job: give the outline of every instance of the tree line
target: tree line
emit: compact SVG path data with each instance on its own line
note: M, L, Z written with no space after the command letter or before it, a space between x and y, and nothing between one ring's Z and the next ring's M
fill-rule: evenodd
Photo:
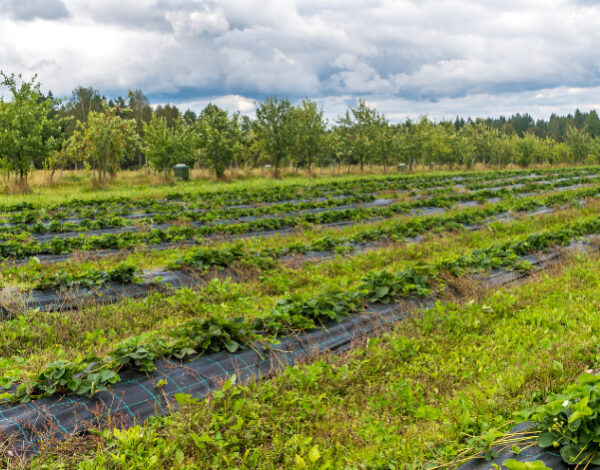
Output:
M415 166L471 167L476 164L498 167L514 164L524 166L546 163L592 164L600 162L600 119L596 111L582 112L535 121L527 114L516 114L508 118L469 119L457 118L453 121L434 122L426 116L400 123L390 123L384 115L361 99L333 122L328 121L315 101L306 98L294 106L287 98L271 96L258 103L254 117L228 112L211 103L198 114L190 110L182 111L172 104L153 107L141 90L130 90L126 97L107 99L92 87L77 87L69 98L62 100L43 92L36 76L29 80L0 72L0 84L9 91L8 99L0 99L0 170L25 184L30 170L44 168L50 170L88 168L96 181L104 181L122 169L151 168L168 176L176 163L211 169L218 178L223 178L228 168L270 166L277 175L285 165L310 171L315 167L383 166L385 170L400 164L411 169Z

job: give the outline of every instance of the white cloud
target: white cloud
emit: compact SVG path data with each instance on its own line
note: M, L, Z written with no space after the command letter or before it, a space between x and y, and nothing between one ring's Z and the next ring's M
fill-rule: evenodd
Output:
M225 33L229 27L229 23L221 11L217 11L206 9L191 11L169 11L165 12L165 18L171 25L176 36L216 35L220 33Z
M57 94L68 95L76 85L92 85L107 94L124 94L128 88L142 88L148 95L165 96L176 102L204 102L204 96L223 97L230 107L237 106L230 96L260 97L269 94L287 95L295 99L307 96L324 100L329 107L363 95L390 108L396 105L408 108L406 113L426 112L481 115L483 110L498 114L487 103L506 109L505 104L530 113L561 106L569 101L587 109L595 103L594 94L600 84L600 57L596 52L600 37L600 6L594 2L571 0L499 0L492 2L469 0L105 0L96 3L85 0L0 0L0 68L10 72L38 73L43 85ZM584 90L575 94L568 93L567 89Z
M29 20L37 18L52 19L64 18L68 16L68 12L64 4L61 0L0 0L0 14L18 20Z
M178 106L182 109L190 109L198 114L210 103L214 104L233 113L238 112L243 115L253 115L256 108L256 104L255 100L239 95L224 95L181 102ZM162 105L167 103L158 103Z

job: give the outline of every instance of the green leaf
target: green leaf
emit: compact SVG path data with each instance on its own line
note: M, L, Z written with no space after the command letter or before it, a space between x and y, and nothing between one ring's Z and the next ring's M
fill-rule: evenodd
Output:
M563 446L560 450L560 454L564 461L571 464L575 463L575 460L580 453L580 448L575 445L569 445Z
M509 470L552 470L543 463L542 461L538 460L531 462L522 462L512 459L510 459L503 462L503 466L504 466Z
M307 466L306 462L300 455L296 454L295 457L295 463L297 468L307 468Z
M390 287L386 286L381 286L377 288L375 292L375 296L378 298L382 298L387 295L390 291Z
M175 393L174 397L177 403L180 407L183 407L191 404L195 404L199 402L200 401L196 398L192 398L192 394Z
M597 375L589 373L583 373L579 375L577 379L577 383L583 385L589 385L596 384L600 382L600 375Z
M315 463L320 459L321 455L319 450L318 445L314 445L310 451L308 456L311 463Z
M584 418L584 417L593 415L594 411L588 407L589 395L588 395L572 406L573 412L569 418L568 422L572 423L578 419Z
M190 433L193 441L197 448L203 449L207 443L208 444L209 444L213 442L213 440L208 434L204 433L200 435L194 433Z
M549 447L553 446L553 443L557 440L557 436L556 436L551 432L543 432L538 436L537 441L539 446L543 448Z

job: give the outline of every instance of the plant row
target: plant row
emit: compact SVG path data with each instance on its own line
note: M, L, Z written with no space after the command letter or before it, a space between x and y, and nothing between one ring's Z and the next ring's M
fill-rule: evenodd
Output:
M272 217L246 222L219 225L189 226L174 226L164 229L151 229L145 232L132 232L112 233L90 236L80 235L76 237L55 237L47 241L30 240L28 233L14 234L13 238L0 244L0 258L20 258L45 254L67 254L77 250L84 251L131 248L139 246L199 240L206 236L218 234L233 235L264 231L274 231L313 224L323 224L361 220L378 217L388 217L409 212L413 208L426 206L425 201L415 204L400 203L384 207L348 209L295 216ZM434 203L442 207L451 207L452 201L446 198L438 198Z
M519 240L499 244L483 249L478 249L450 260L403 270L397 273L371 272L353 289L342 292L327 292L310 297L290 296L280 299L270 312L253 320L212 318L189 321L172 330L150 338L130 338L104 357L89 356L79 361L71 362L62 360L48 365L36 376L3 395L4 399L16 402L25 402L35 399L64 393L93 394L120 380L119 374L124 370L150 371L155 369L157 360L167 358L186 359L210 352L226 350L234 352L243 347L258 343L273 346L278 336L316 327L364 311L366 303L391 303L410 295L425 296L440 286L440 275L447 272L457 276L469 271L497 268L527 269L528 265L520 257L560 245L566 245L576 238L600 232L600 217L567 225L563 228L550 232L531 234Z
M488 181L495 182L500 179L534 174L554 178L583 176L598 173L598 167L591 168L538 170L500 171L481 173L456 173L443 175L391 176L381 178L365 177L307 185L298 184L277 186L253 190L242 189L207 192L198 191L183 193L172 193L162 200L129 198L123 196L97 199L73 199L58 204L24 203L0 205L0 212L32 212L37 215L35 220L40 220L40 215L47 216L54 214L58 217L67 218L75 214L81 214L85 217L91 217L113 213L123 215L135 208L150 211L161 210L162 204L181 201L190 203L197 202L199 208L213 209L228 204L250 204L279 202L291 199L326 197L331 197L391 189L415 190L454 184L459 181L463 183Z
M143 218L148 222L160 223L174 218L183 211L193 214L194 220L204 219L211 220L228 217L237 217L257 215L346 204L374 199L373 195L382 190L397 191L392 183L383 184L377 180L375 182L363 181L348 188L344 193L335 195L329 194L314 197L318 200L301 200L296 193L290 193L288 199L293 198L293 201L279 200L274 203L270 202L266 204L259 198L249 205L235 206L215 206L207 205L205 201L190 201L183 205L177 200L144 201L143 207L115 204L109 204L98 207L89 208L88 212L82 211L85 217L102 218L106 219L131 215L135 209L143 209L148 216ZM73 218L74 212L65 210L58 211L50 207L43 207L11 213L2 221L7 224L29 224L47 220L57 221L63 219ZM45 233L44 224L38 223L35 233ZM76 230L76 225L68 223L64 225L71 230ZM55 222L54 225L50 231L57 227ZM494 180L494 184L498 184L498 180ZM512 184L512 180L506 184ZM158 216L153 219L152 215Z
M142 240L150 233L190 230L196 235L209 235L215 233L237 234L254 230L274 230L293 227L304 224L332 223L344 220L356 220L370 216L379 217L387 217L426 207L437 207L448 208L457 203L473 201L483 201L497 197L508 197L512 195L546 191L572 186L583 183L591 184L600 181L600 177L592 180L583 178L570 179L556 183L538 183L510 189L484 190L471 193L464 193L440 196L408 202L396 203L385 207L363 208L350 208L334 210L324 209L320 212L310 213L287 212L275 213L275 210L287 210L288 206L266 208L264 218L246 222L235 220L254 214L257 210L239 209L236 214L230 213L230 220L214 220L225 215L217 213L202 213L195 211L174 211L169 214L161 214L149 219L139 219L137 223L163 223L176 220L207 224L200 227L181 227L157 228L145 233L118 234L126 239L127 247L133 237ZM9 241L26 243L33 231L39 234L45 230L49 231L50 227L42 224L31 226L20 225L11 227L0 228L0 233L4 232L4 238ZM81 231L73 230L89 226L87 223L82 227L72 224L61 225L55 221L51 228L67 231ZM115 227L122 227L127 222L123 219L113 218ZM69 245L55 239L47 242L56 246ZM332 208L341 203L338 199L326 207ZM371 195L359 196L353 200L370 199ZM100 225L110 224L109 220L104 224L104 219L100 219ZM108 237L115 234L103 234L98 237ZM165 235L168 242L171 236ZM82 242L76 241L75 246Z
M0 234L7 234L36 233L34 234L60 233L122 227L126 226L152 224L161 224L177 220L182 221L204 221L208 222L220 219L238 219L242 217L256 216L285 213L304 210L324 209L374 201L375 195L368 193L361 193L342 198L332 198L323 200L281 204L248 208L231 208L220 210L203 211L199 209L176 207L164 208L151 214L142 214L142 217L132 218L122 217L122 212L111 212L93 219L81 219L76 222L54 220L49 223L39 222L39 214L34 211L15 215L5 222L10 225L0 227Z
M262 269L273 268L278 258L311 252L352 252L361 245L388 240L399 240L433 231L448 231L461 229L466 225L476 225L486 222L489 218L513 211L526 211L549 205L563 204L576 201L583 197L591 197L600 193L600 189L592 191L587 189L568 194L559 194L550 196L542 200L526 199L500 203L481 208L465 210L455 214L432 216L394 222L386 225L359 229L349 237L320 237L305 243L294 243L284 247L255 250L246 250L241 243L217 248L201 246L192 248L167 264L166 269L173 271L191 269L203 271L212 267L223 268L231 267L235 263L254 265ZM138 270L129 278L116 279L111 270L89 269L79 273L63 270L53 273L41 272L34 279L34 289L62 289L78 287L99 287L108 282L132 282L140 279L137 275L142 273Z
M121 263L112 269L107 270L91 269L75 273L63 270L50 274L46 272L42 272L35 276L34 280L36 289L46 290L55 289L80 287L93 288L98 288L109 282L115 282L125 284L135 281L141 273L140 269L128 263Z

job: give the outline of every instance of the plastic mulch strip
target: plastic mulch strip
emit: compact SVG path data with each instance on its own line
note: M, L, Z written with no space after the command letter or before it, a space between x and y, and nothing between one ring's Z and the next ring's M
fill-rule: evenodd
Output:
M5 436L16 453L35 453L42 440L64 440L71 434L83 432L91 426L102 427L110 415L110 420L126 426L142 422L150 416L169 413L174 408L174 395L178 393L188 394L200 399L218 388L234 373L240 383L246 383L260 379L271 374L282 367L300 362L321 353L346 351L359 338L373 335L403 318L414 309L430 305L432 301L420 301L410 300L398 305L370 307L365 314L350 317L341 322L282 338L280 344L268 350L247 348L237 353L221 352L204 355L195 360L183 363L172 360L159 361L156 370L150 373L127 371L121 373L121 381L106 391L100 392L91 397L70 395L36 400L26 404L0 406L0 433Z
M459 467L458 470L492 470L502 468L506 468L502 466L505 461L510 459L525 463L540 461L544 463L548 468L556 470L568 470L572 468L563 461L557 449L556 451L547 449L543 449L536 445L523 450L523 451L517 454L510 449L501 452L499 456L491 460L487 461L483 458L474 459ZM523 423L513 428L511 432L527 431L531 425L530 423ZM589 466L586 470L600 470L599 466Z

